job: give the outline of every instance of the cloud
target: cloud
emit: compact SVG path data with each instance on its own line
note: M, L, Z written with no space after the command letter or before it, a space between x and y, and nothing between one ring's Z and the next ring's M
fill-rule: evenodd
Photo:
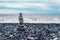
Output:
M0 3L0 6L3 6L13 8L35 8L33 7L39 8L44 10L45 9L49 9L49 5L45 3Z
M49 5L45 3L36 3L35 6L40 9L45 10L50 9Z
M38 13L43 14L41 13L46 14L55 13L55 11L57 14L58 10L56 11L56 7L55 4L51 4L47 3L49 4L45 3L0 3L0 9L4 9L4 7L9 10L18 10L21 12L28 14L31 14L29 13L34 14L35 12L35 14L37 13L40 14ZM13 13L18 13L20 12L15 12L13 11ZM2 5L3 8L1 8ZM56 3L56 5L57 5L57 4ZM25 12L25 10L26 10L26 11ZM11 11L9 11L9 12L10 12Z
M12 2L10 3L15 2L36 2L47 3L60 3L60 0L0 0L0 2Z
M32 12L27 10L10 10L2 9L4 10L0 10L0 14L11 14L14 13L12 14L23 13L28 14L32 14Z
M40 1L38 0L0 0L1 1Z
M26 3L4 3L3 5L7 7L18 8L25 8L30 7L30 5Z
M4 14L15 13L19 13L19 11L15 10L7 10L3 9L5 10L0 10L0 14Z
M56 0L56 3L59 4L60 4L60 0Z
M60 8L58 4L60 3L60 1L59 0L0 0L2 2L0 3L0 9L4 9L5 10L5 9L8 9L8 10L14 10L13 13L16 13L16 12L14 12L15 10L19 10L17 11L18 14L19 12L23 12L23 13L31 13L32 14L33 13L33 14L36 13L36 14L39 13L42 14L43 13L43 14L52 14L52 13L56 13L56 14L59 12L60 13L59 11L60 11L59 7ZM7 11L10 12L10 11ZM8 2L10 2L8 3ZM2 7L3 7L3 8ZM11 11L12 12L12 11Z

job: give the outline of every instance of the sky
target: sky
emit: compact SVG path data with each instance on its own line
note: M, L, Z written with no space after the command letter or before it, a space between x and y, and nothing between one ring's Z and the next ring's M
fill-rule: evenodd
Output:
M27 14L38 14L47 15L45 14L51 15L49 14L54 15L60 15L60 0L0 0L0 14L16 14L20 13Z

